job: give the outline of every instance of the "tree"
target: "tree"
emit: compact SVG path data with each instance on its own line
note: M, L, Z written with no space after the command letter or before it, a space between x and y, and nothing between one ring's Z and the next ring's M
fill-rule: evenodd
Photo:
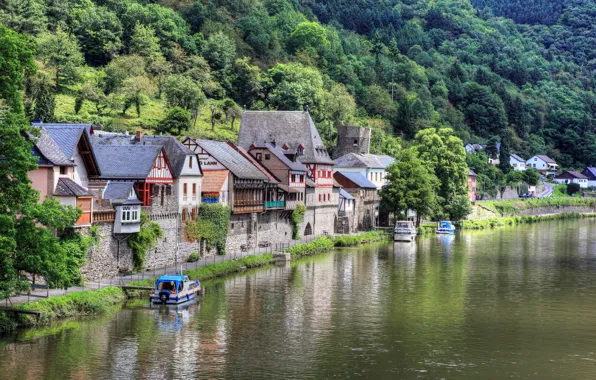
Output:
M270 105L275 108L281 110L302 110L308 105L315 114L322 113L323 89L323 80L321 74L317 69L304 66L300 64L278 64L267 72L265 81L270 85L267 99Z
M399 153L401 150L401 140L388 134L386 134L382 131L373 129L371 135L371 143L370 149L372 154L376 154L387 155L391 157L398 157Z
M435 174L438 179L437 193L439 205L443 210L451 219L455 220L459 215L453 214L449 214L454 211L448 206L457 201L458 197L467 195L467 185L468 167L466 163L466 154L463 143L460 139L453 135L453 131L449 128L428 128L417 133L415 139L415 145L419 153L419 157L428 165L429 170Z
M325 49L329 48L331 45L327 37L327 32L324 27L316 22L305 21L297 25L293 32L290 34L290 38L288 42L291 52L295 53L302 50L303 51L314 53L318 56Z
M46 26L47 20L44 10L44 4L42 0L4 0L0 2L0 21L2 22L8 27L20 33L34 35L44 30Z
M356 103L353 97L348 92L345 86L341 84L334 84L329 92L325 92L323 98L323 112L324 118L332 122L335 127L351 122L355 116L356 112Z
M190 77L179 74L175 74L167 77L164 87L164 92L166 97L167 103L169 107L180 107L190 111L195 122L198 116L199 107L205 102L205 97L201 89Z
M190 112L180 107L173 107L168 110L165 118L160 121L154 130L158 133L164 133L174 135L179 135L189 130L191 125Z
M159 40L155 35L155 31L150 27L137 22L134 28L129 47L130 54L135 54L144 57L148 57L155 58L161 55Z
M172 64L166 60L163 56L155 56L150 59L147 63L147 72L152 75L155 79L157 84L157 99L161 98L163 90L167 76L172 73Z
M82 8L75 8L72 13L72 28L79 41L86 59L89 64L94 65L103 65L109 62L121 48L123 29L119 19L116 15L105 7L90 6Z
M127 78L142 76L146 75L145 68L145 60L143 57L135 55L128 55L124 56L120 56L114 59L105 67L104 90L105 94L108 95L119 90L124 82Z
M205 58L214 70L223 72L225 73L232 65L236 56L236 46L232 40L222 32L218 32L209 37L203 48L202 53Z
M124 104L123 105L122 112L123 116L130 107L134 105L139 118L141 115L141 106L147 104L150 94L155 93L155 87L151 81L145 76L129 77L123 82L121 91L120 92L123 97Z
M207 101L207 105L209 109L210 113L210 120L212 129L210 130L214 131L216 123L222 119L224 113L222 109L222 104L221 102L214 99L210 99Z
M497 159L499 156L499 138L496 136L492 136L488 141L486 145L485 150L487 157L493 159Z
M418 153L416 148L408 148L403 150L399 155L398 160L387 169L387 178L388 183L381 189L380 194L384 208L394 213L397 218L405 217L409 209L417 212L417 225L419 225L421 219L431 214L435 206L436 200L435 188L437 180L433 173L429 171L425 162L418 158Z
M530 186L537 186L540 180L540 173L534 168L527 168L523 173L524 177L524 181Z
M31 104L31 111L30 119L33 121L40 121L48 123L55 122L55 114L54 114L56 105L55 103L54 82L48 75L42 72L40 72L28 79L27 91Z
M41 33L36 39L38 59L47 67L55 70L55 79L56 87L59 89L62 82L73 83L76 78L76 70L83 62L83 56L80 50L77 40L59 27L54 33L50 32Z
M239 119L242 115L242 110L233 100L228 98L223 101L223 110L226 116L226 120L231 119L231 128L233 132L235 129L234 124L236 119Z
M566 191L570 196L574 196L574 194L579 192L580 190L581 189L579 184L575 183L568 183L567 186Z
M263 97L263 88L260 67L250 64L250 59L247 57L235 60L234 69L235 77L232 83L232 92L234 100L239 104L245 106L250 107L257 101Z

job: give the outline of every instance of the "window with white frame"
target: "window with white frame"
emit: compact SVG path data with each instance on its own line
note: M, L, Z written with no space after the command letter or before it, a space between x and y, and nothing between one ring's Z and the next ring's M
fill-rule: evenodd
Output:
M121 213L121 221L124 223L132 223L140 221L140 215L139 210L137 207L133 208L133 207L126 206L122 208Z

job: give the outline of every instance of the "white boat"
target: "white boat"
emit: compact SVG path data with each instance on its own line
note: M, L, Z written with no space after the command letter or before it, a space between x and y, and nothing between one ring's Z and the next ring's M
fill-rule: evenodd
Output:
M200 295L200 285L199 281L191 281L186 275L167 275L159 277L155 284L155 289L154 294L150 296L150 302L156 304L177 305L194 300L199 293Z
M394 241L407 242L414 241L417 233L417 230L413 222L409 221L399 221L395 223L394 236Z
M456 229L452 222L448 221L442 221L438 223L437 234L451 234L455 233Z

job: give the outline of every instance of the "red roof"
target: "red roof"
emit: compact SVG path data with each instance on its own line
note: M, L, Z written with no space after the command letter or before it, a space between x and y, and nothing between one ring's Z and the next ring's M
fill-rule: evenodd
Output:
M229 174L229 170L216 170L212 171L203 171L202 186L201 192L214 192L218 193L222 191L221 190Z

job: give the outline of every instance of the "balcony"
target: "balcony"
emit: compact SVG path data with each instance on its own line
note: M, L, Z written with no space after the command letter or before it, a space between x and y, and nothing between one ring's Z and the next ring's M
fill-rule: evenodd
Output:
M217 197L202 197L201 200L202 203L209 204L214 204L219 203L219 198Z
M285 209L288 210L295 210L298 202L294 200L295 201L286 201L285 205Z
M115 218L115 210L109 210L105 211L93 211L93 222L98 223L103 223L114 222Z
M265 207L266 209L270 209L285 208L285 201L283 200L279 201L266 201L265 203Z

